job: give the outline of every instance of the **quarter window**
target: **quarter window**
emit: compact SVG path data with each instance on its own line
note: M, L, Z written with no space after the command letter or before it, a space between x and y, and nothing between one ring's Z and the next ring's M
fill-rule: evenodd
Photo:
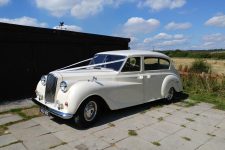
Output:
M129 72L136 71L140 71L141 68L140 65L141 67L140 63L141 65L140 61L140 57L130 57L132 58L128 58L127 61L124 66L122 70L122 72Z
M144 70L158 70L165 69L169 69L170 64L168 60L161 58L155 58L148 57L144 58Z

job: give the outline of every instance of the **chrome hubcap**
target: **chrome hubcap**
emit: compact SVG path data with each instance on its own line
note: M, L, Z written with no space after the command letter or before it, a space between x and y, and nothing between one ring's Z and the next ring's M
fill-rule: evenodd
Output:
M174 92L173 88L170 88L169 92L168 93L167 100L169 100L169 101L173 98Z
M97 106L96 102L92 101L91 101L89 102L88 102L84 109L84 117L86 121L92 121L95 117L97 113Z

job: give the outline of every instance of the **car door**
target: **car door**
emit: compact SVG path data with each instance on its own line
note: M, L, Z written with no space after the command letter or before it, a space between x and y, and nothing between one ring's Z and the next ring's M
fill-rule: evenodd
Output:
M144 81L143 79L144 85L144 96L145 102L147 102L162 98L161 91L162 84L164 80L164 79L169 73L169 68L170 64L168 60L162 58L152 57L144 57L143 63L144 67L143 66L144 74Z
M144 101L143 82L143 75L141 71L142 69L141 57L132 57L128 58L121 71L121 72L116 79L118 83L118 87L113 90L113 94L112 94L114 98L112 99L116 100L120 108L127 107L143 103Z

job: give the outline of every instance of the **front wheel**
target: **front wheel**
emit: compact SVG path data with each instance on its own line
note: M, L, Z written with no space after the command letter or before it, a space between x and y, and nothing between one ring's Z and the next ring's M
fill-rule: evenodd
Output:
M175 91L173 87L171 87L168 92L166 98L167 102L172 102L173 99L175 94Z
M101 110L100 106L99 101L93 99L89 99L83 103L78 110L78 111L74 117L74 120L75 124L79 126L80 127L84 127L84 128L88 127L96 122L97 119L100 114Z

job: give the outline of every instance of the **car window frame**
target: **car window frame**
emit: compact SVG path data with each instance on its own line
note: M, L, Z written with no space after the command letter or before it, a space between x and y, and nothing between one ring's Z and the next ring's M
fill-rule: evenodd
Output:
M120 68L119 72L123 74L130 74L137 73L138 74L143 72L143 56L137 55L133 55L131 56L127 56L123 63L121 68ZM129 58L133 58L134 57L139 57L140 59L140 71L134 71L122 72L122 70L126 63Z
M152 71L154 72L159 71L166 71L170 70L171 66L171 61L168 59L161 57L157 57L147 56L143 56L143 72L147 72ZM169 68L168 69L164 69L150 70L145 70L145 62L144 64L145 58L157 58L159 63L161 61L158 59L162 59L168 62L169 64Z

